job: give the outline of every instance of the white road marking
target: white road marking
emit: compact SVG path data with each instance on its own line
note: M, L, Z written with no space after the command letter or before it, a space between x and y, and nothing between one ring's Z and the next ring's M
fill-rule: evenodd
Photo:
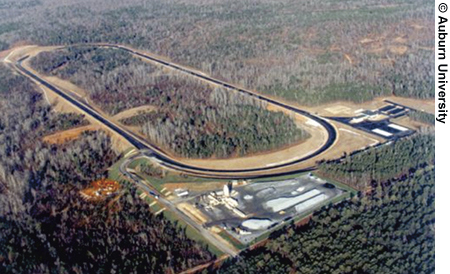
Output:
M386 131L382 130L378 128L374 129L372 131L378 134L388 137L392 136L392 134Z
M46 91L44 87L40 86L40 87L44 94L46 100L49 105L51 105L51 104Z
M126 157L127 157L136 151L134 148L133 149L128 152L128 153L123 156Z
M282 161L274 163L272 163L265 165L265 167L269 167L282 164L296 160L300 159L301 158L303 157L294 157L296 158L291 158L287 160Z
M309 120L305 123L307 124L315 127L319 127L320 125L319 123L311 119L307 119Z
M14 52L14 50L12 51L5 57L3 61L7 63L12 63L9 59L9 58Z
M347 132L358 136L361 136L361 134L355 132L344 128L339 128L339 130Z
M155 213L154 215L157 215L163 212L166 208L162 208L162 209Z

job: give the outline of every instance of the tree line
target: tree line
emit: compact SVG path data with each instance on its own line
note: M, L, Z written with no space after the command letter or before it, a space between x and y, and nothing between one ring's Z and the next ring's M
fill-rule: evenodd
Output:
M124 3L94 0L84 1L82 6L76 1L57 1L53 0L25 1L5 0L0 9L0 46L5 48L23 41L45 45L66 45L91 42L101 42L125 44L166 56L177 62L200 69L216 77L304 104L317 104L338 100L365 101L377 96L392 94L409 97L432 98L434 82L434 39L433 30L434 6L428 1L386 0L381 4L376 0L366 0L358 2L269 0L262 3L258 0L242 1L235 0L199 2L195 0L175 1L151 1L131 0Z
M162 69L134 58L128 53L121 50L86 47L70 47L69 49L52 52L45 52L37 56L32 63L35 68L44 73L57 76L73 82L89 92L91 100L111 115L137 106L150 105L157 107L153 112L140 113L122 120L125 125L139 126L141 130L151 141L168 148L175 153L184 157L206 158L213 157L223 158L234 155L241 156L274 149L300 141L309 137L308 133L297 126L292 118L281 112L276 113L267 110L265 103L247 95L236 93L220 87L214 87L176 72L167 72Z
M352 156L345 162L333 163L334 170L347 171L347 176L350 176L350 167L366 167L369 174L387 174L375 177L372 181L373 190L369 192L360 192L350 199L337 204L325 206L315 212L309 222L304 225L292 224L272 233L266 243L254 249L241 253L239 257L228 260L219 267L213 266L198 272L207 273L348 273L434 273L435 186L434 175L435 171L433 162L428 151L434 151L434 137L429 135L420 135L418 137L392 144L383 150L372 148L358 156ZM401 169L390 167L393 162L391 158L398 160L403 164ZM422 160L410 160L405 162L405 157L413 158L422 156ZM404 174L397 176L400 170L409 170ZM372 157L377 157L379 161L371 162ZM418 151L424 152L423 156Z
M396 176L400 177L418 168L430 165L434 165L435 152L434 148L435 144L435 137L433 132L424 132L426 133L417 134L410 137L383 144L375 148L346 155L340 159L336 160L323 161L318 164L319 173L327 177L341 181L358 189L363 190L371 187L373 182L383 181Z
M51 145L41 141L42 137L49 132L49 125L61 125L65 126L67 115L56 114L26 78L14 74L4 66L0 66L0 109L2 113L0 117L0 273L106 273L112 271L116 273L171 273L180 271L211 260L213 256L205 246L188 238L184 229L178 228L176 224L150 212L147 204L139 198L133 185L122 184L120 191L104 201L96 202L89 202L82 199L79 191L85 188L93 181L107 176L109 167L118 160L118 155L113 151L109 137L103 132L86 132L79 139L60 145ZM67 116L80 118L75 114Z
M408 113L408 117L415 121L416 121L430 125L434 125L435 123L435 118L434 114L432 114L425 112L417 110L410 110Z

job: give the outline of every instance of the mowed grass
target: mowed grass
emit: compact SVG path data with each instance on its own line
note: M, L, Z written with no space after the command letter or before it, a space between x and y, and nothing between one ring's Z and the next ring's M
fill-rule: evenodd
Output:
M128 181L128 179L124 177L121 173L119 169L121 164L127 159L124 157L123 156L133 150L133 148L130 148L128 149L122 153L122 157L120 159L109 168L108 173L108 178L119 182L124 181Z
M240 250L242 250L246 248L247 246L246 244L242 244L239 240L236 239L226 231L224 230L218 233L218 235L222 238L228 242L237 249Z
M200 233L189 225L184 221L178 217L175 213L169 210L165 210L163 213L164 217L169 220L176 223L178 227L185 229L186 233L186 234L189 238L206 245L208 246L208 250L212 253L218 257L220 257L225 254L213 245L208 242Z
M265 178L248 180L250 182L262 182L279 181L293 179L309 173L310 172L298 172L300 173L295 173L291 174L278 176L270 177Z
M143 200L149 205L149 210L153 213L155 213L159 211L163 208L158 202L157 200L152 197L147 195ZM137 192L139 196L143 193L145 192L139 189L138 188Z
M188 175L182 175L178 173L167 171L164 176L160 178L158 177L154 177L144 174L140 172L137 172L138 175L144 179L153 186L156 190L161 191L165 186L165 184L176 183L210 183L211 181L218 182L225 182L229 180L215 180L217 179L212 180L207 178L196 177ZM130 163L129 168L136 169L139 165L143 164L147 164L149 160L144 158L140 158L135 160Z
M164 218L176 223L178 227L185 229L187 237L200 243L207 245L209 251L218 257L225 255L225 254L210 243L196 230L181 219L173 212L167 209L160 214L163 214ZM154 186L159 191L163 188L163 184L170 182L203 182L208 180L201 178L197 178L190 176L186 177L173 174L169 174L165 177L160 179L141 174L138 174ZM132 182L122 175L119 169L120 165L127 159L123 157L112 166L111 166L108 172L108 178L120 182L127 181ZM159 212L163 207L157 202L148 208L153 213ZM147 161L146 159L138 159L130 163L131 168L136 167L140 163ZM148 196L143 199L149 205L158 200L156 200L150 196ZM137 193L140 195L144 192L138 188ZM122 154L125 155L132 150L129 149Z
M294 217L290 220L282 223L274 229L272 229L261 235L248 244L243 244L225 231L218 232L218 235L228 242L238 250L242 250L251 245L255 244L268 238L273 232L293 223L297 223L308 217L317 210L326 205L338 203L349 198L353 195L357 194L357 190L339 182L322 176L316 172L311 172L316 176L323 179L341 189L346 190L343 194L332 199L324 202L309 210L301 214ZM150 176L137 172L137 174L147 181L153 187L160 192L164 188L166 184L175 183L191 183L196 184L207 183L211 183L211 179L195 177L194 176L182 175L168 171L163 178L158 178ZM179 227L185 229L188 237L199 242L207 245L209 250L218 257L225 254L208 242L200 233L185 222L175 213L167 209L162 213L165 218L176 223ZM300 172L292 174L251 180L248 181L252 183L274 181L279 181L297 178L310 172ZM122 158L109 169L109 178L114 180L121 181L127 179L119 172L119 167L126 158ZM146 164L149 160L144 158L133 160L128 167L135 169L142 164ZM156 203L148 209L154 213L159 212L163 207ZM150 205L156 200L151 197L145 197L145 202ZM213 180L216 182L229 180ZM142 190L138 190L138 194L142 194ZM124 155L129 152L127 150Z
M358 192L358 190L348 185L335 180L324 176L316 172L313 172L313 174L317 177L322 179L336 186L341 189L345 190L350 193L352 193L356 195Z
M249 245L255 244L266 239L274 232L284 227L293 223L298 223L312 214L316 211L324 206L335 204L347 199L351 198L352 195L356 195L358 191L355 189L347 185L331 179L323 177L315 172L311 172L313 175L326 181L345 191L343 194L337 196L330 200L325 201L317 205L313 208L306 211L301 214L295 216L291 219L278 225L275 229L272 229L254 239ZM290 175L273 177L254 181L256 182L279 181L284 180L293 179L306 174L310 172L303 172L301 173L292 174Z

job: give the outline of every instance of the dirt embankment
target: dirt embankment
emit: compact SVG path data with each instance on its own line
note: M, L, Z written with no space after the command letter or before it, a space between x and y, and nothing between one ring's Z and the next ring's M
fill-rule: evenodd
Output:
M91 125L86 125L88 126L84 126L71 129L54 133L55 134L48 135L43 138L43 141L52 144L60 144L77 139L83 132L88 131L94 131L100 129L100 127L99 126Z
M121 112L112 117L115 121L119 121L122 119L128 118L136 115L142 112L148 112L155 111L157 108L155 106L149 105L143 105L145 106L141 106L129 109Z

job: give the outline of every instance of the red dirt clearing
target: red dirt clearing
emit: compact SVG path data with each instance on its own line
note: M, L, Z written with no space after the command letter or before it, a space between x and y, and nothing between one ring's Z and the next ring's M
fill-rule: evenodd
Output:
M85 189L80 191L81 196L85 199L88 200L102 200L108 197L117 192L120 188L120 184L117 182L112 180L106 179L101 179L91 183L89 187Z

